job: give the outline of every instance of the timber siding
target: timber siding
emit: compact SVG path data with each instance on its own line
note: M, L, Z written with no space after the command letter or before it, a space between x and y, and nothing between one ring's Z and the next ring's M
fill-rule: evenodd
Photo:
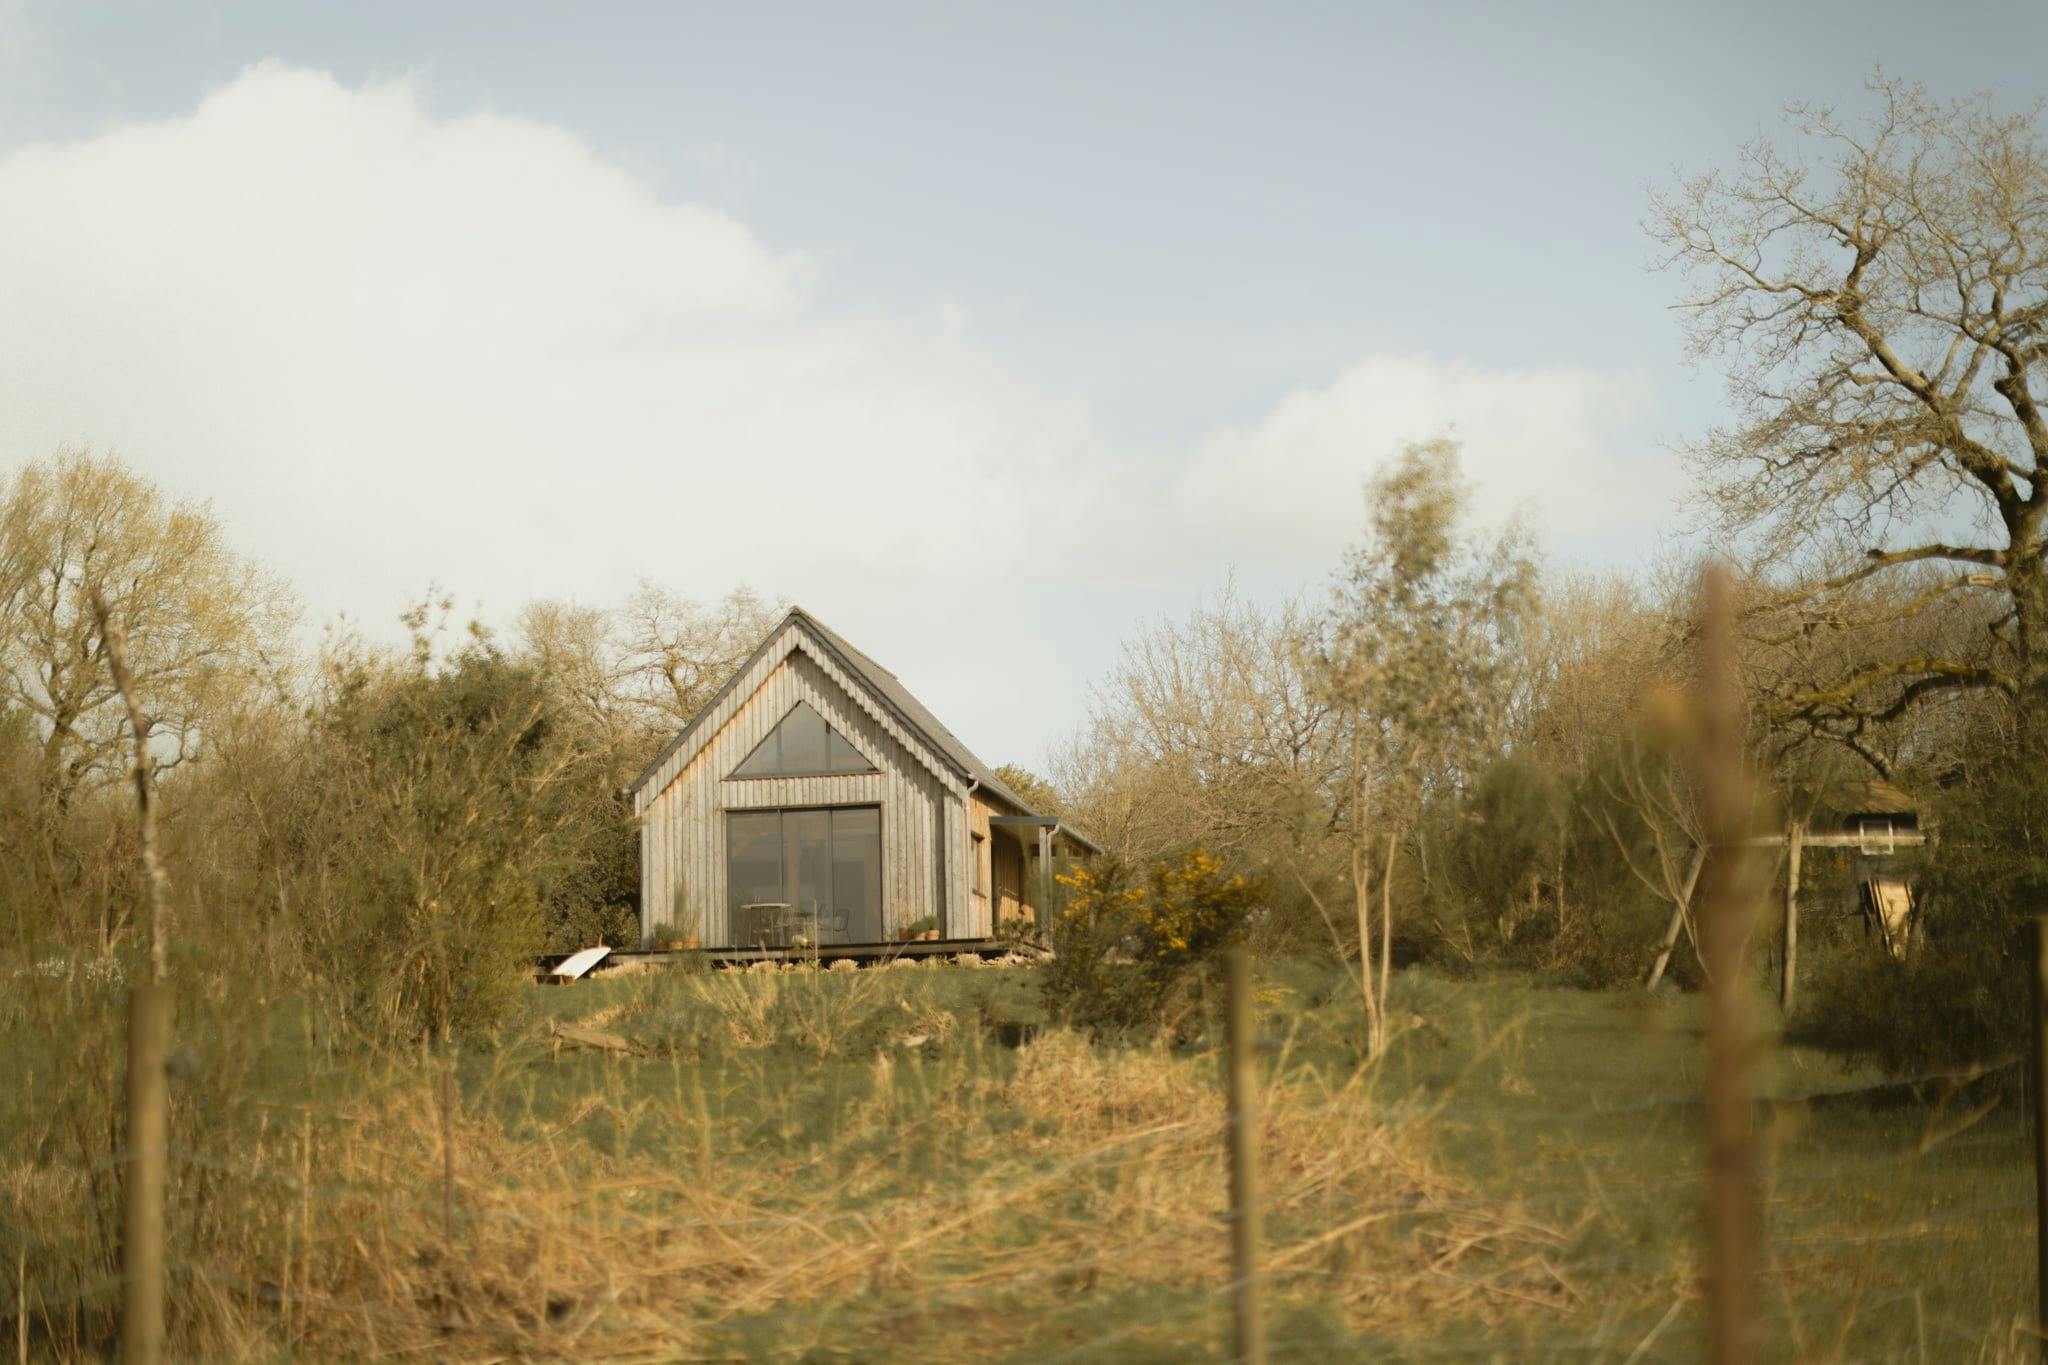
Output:
M1029 814L1008 789L885 670L801 611L793 609L757 651L630 789L641 825L642 946L695 935L706 948L735 947L729 912L726 816L734 810L871 806L880 808L883 935L893 940L919 919L935 919L944 938L983 938L995 930L991 899L972 895L971 832L981 833L990 862L984 884L1018 891L1023 861L1014 833L990 827L990 815ZM872 773L735 779L730 775L799 701L806 702L878 769Z
M726 811L788 807L879 806L881 810L884 934L893 939L918 918L936 917L950 937L967 931L944 922L948 873L963 880L965 823L960 788L915 739L864 697L864 692L790 622L781 633L792 638L765 651L706 718L701 743L672 753L635 797L642 820L643 945L696 933L706 946L733 946L727 890ZM877 773L812 777L734 779L728 776L800 699L809 703L877 767Z

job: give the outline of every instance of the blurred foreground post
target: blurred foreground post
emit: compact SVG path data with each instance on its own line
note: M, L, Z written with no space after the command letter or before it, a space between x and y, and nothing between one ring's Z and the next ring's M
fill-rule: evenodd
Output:
M2032 1044L2030 1087L2033 1099L2034 1151L2036 1183L2037 1248L2037 1311L2036 1326L2041 1357L2048 1361L2048 916L2036 917L2033 926L2033 969L2030 974L2034 1025Z
M153 1365L164 1357L164 1253L163 1222L167 1153L167 1101L166 1064L171 1018L171 990L160 982L139 983L131 990L126 1074L126 1133L122 1267L123 1297L121 1359L129 1365Z
M1226 1055L1234 1312L1232 1359L1247 1365L1263 1365L1265 1354L1260 1315L1257 1261L1261 1226L1257 1139L1259 1127L1252 984L1249 953L1241 946L1225 953L1227 996Z
M1742 958L1748 925L1741 863L1751 812L1743 765L1743 717L1737 665L1732 580L1725 566L1715 565L1704 574L1699 773L1709 852L1704 870L1703 955L1708 977L1706 1132L1709 1178L1707 1291L1710 1359L1725 1365L1753 1358L1757 1221L1754 1190L1752 1116L1745 1069L1742 1007Z
M442 1065L440 1079L440 1110L443 1166L442 1177L442 1238L445 1251L452 1256L452 1219L454 1176L454 1071L452 1046L444 1031Z
M148 895L147 938L149 978L131 988L126 1077L126 1140L123 1205L121 1360L156 1363L163 1358L165 1330L163 1213L166 1187L168 1108L166 1067L172 1018L172 998L167 985L167 878L157 847L156 804L149 750L151 725L143 713L127 663L125 631L95 587L90 600L115 686L124 701L134 747L132 777L138 804L138 846Z

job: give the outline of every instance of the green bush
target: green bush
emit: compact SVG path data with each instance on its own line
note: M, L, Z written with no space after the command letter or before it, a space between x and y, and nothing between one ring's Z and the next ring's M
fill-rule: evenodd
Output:
M1430 926L1435 930L1428 956L1452 970L1485 962L1530 962L1547 951L1555 929L1555 874L1571 802L1558 775L1527 758L1511 755L1487 764L1468 788L1443 806L1433 821L1439 852L1437 874L1426 887Z
M1228 874L1218 859L1199 849L1156 863L1136 877L1113 865L1078 868L1063 880L1068 896L1054 923L1054 956L1043 979L1049 1013L1056 1019L1100 1034L1174 1022L1186 1015L1203 972L1221 950L1241 940L1255 911L1263 902L1262 887L1248 878Z
M1573 985L1597 989L1639 987L1656 955L1673 903L1644 880L1660 878L1666 858L1679 873L1691 854L1690 835L1677 824L1676 815L1685 805L1679 756L1638 736L1620 736L1595 753L1578 777L1571 795L1563 894L1565 905L1550 962L1551 969ZM1666 969L1665 980L1679 988L1697 988L1703 980L1696 954L1682 935Z
M320 797L299 823L316 834L303 869L305 905L298 917L308 969L324 986L327 1000L353 1027L377 1035L407 1038L489 1030L508 1014L534 957L548 940L549 906L591 900L562 894L593 878L593 855L611 844L622 819L600 780L602 756L565 723L556 702L532 669L506 658L480 636L447 662L435 661L422 638L409 658L360 657L331 662L325 703L316 710L312 741L319 749Z

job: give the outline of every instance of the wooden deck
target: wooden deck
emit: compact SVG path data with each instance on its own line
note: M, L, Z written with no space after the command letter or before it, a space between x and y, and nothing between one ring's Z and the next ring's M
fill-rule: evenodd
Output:
M1037 958L1048 956L1044 947L1011 939L978 938L970 939L919 940L874 944L857 944L793 948L614 949L592 973L595 977L625 965L671 966L694 960L720 967L741 967L763 962L832 962L850 959L863 967L898 960L915 960L969 955L984 959L1013 954ZM544 974L571 955L566 953L542 954L538 964Z

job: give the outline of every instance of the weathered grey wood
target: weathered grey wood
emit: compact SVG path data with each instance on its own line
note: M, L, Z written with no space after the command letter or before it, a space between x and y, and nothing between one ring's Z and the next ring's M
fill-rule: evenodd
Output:
M868 716L873 725L894 740L910 758L942 784L964 792L964 784L947 760L915 735L830 656L830 651L811 634L805 620L793 614L739 677L699 721L693 722L691 740L664 757L647 782L635 789L636 810L643 810L687 767L693 765L705 748L723 739L737 714L754 709L754 698L770 676L782 668L793 654L801 654L824 676L831 679L842 710L850 705ZM752 730L756 744L780 716ZM842 732L859 747L859 741L842 726Z
M1053 933L1052 904L1052 849L1053 831L1049 826L1038 830L1038 859L1037 916L1041 940L1050 942Z
M442 1241L445 1254L453 1255L452 1231L455 1165L454 1106L454 1062L452 1050L444 1036L441 1079L442 1190Z
M1866 840L1861 833L1846 831L1816 831L1803 828L1799 839L1805 847L1861 847ZM1916 830L1894 830L1888 838L1896 847L1918 847L1926 845L1929 841L1927 834ZM1738 841L1736 847L1747 848L1776 847L1786 845L1788 836L1783 832L1751 837Z
M729 810L874 805L882 808L883 931L892 938L913 921L929 916L945 922L949 868L960 864L942 855L965 840L963 807L934 772L929 757L912 751L905 732L885 722L848 689L845 673L827 667L793 640L787 653L762 657L757 684L732 691L727 713L662 786L643 789L643 840L652 851L644 883L642 941L647 946L695 931L706 947L733 946L726 887L725 818ZM799 700L807 702L876 766L876 773L734 780L730 774Z
M972 833L986 830L990 810L1028 815L1000 780L885 670L796 609L630 789L641 824L642 890L641 943L645 949L694 933L705 948L734 947L726 853L727 817L732 811L876 806L881 811L882 933L894 940L914 921L931 918L951 937L979 937L992 932L990 907L976 904L973 894ZM876 767L871 773L737 779L733 772L799 701L808 705Z

